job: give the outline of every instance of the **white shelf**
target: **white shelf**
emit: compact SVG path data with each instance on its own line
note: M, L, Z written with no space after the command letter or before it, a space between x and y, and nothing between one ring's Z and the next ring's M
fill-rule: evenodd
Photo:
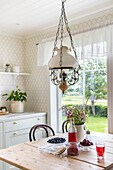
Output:
M14 86L16 83L16 78L19 76L27 76L31 74L29 73L22 73L8 72L0 72L0 75L11 75L13 79L12 78L13 84Z
M30 75L30 73L21 73L9 72L0 72L0 74L5 75L18 75L16 76L21 75Z

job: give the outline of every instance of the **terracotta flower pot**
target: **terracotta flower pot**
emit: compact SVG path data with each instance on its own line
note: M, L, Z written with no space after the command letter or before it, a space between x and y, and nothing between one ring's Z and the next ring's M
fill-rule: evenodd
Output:
M20 101L12 101L11 104L11 112L14 113L20 113L24 111L24 103Z

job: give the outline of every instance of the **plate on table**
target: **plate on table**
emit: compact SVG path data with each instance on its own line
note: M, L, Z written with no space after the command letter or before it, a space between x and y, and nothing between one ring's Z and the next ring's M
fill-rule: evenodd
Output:
M80 145L80 147L81 147L83 151L90 151L90 149L92 146L93 145L89 146L84 146Z

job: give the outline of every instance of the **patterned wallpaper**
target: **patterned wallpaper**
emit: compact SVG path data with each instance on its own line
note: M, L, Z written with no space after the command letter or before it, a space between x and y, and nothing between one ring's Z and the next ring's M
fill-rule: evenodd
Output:
M26 40L25 43L25 68L26 72L32 73L31 74L30 76L26 78L26 87L28 95L28 101L26 107L27 110L32 111L44 111L49 112L49 71L47 67L38 67L37 64L37 47L36 43L40 41L39 36L38 38L34 38L30 40Z
M21 39L15 38L8 36L4 35L0 35L0 71L4 71L5 66L6 64L10 64L12 66L19 66L22 73L24 70L24 65L25 63L23 55L23 40ZM2 97L2 94L7 93L8 93L14 89L15 89L15 86L13 82L14 79L13 78L11 75L1 75L0 73L0 106L6 106L10 112L10 102L6 102L6 97ZM18 76L20 77L17 77L16 84L17 85L24 90L25 88L25 82L22 76Z
M0 106L6 106L10 112L10 103L8 100L6 103L6 97L2 97L2 94L6 93L10 93L13 89L16 89L16 85L17 85L23 90L27 91L28 95L28 101L25 105L25 111L44 111L48 112L49 110L49 71L47 67L38 67L37 64L37 49L36 42L40 42L39 38L23 41L24 40L18 38L14 38L10 36L2 35L0 35L0 71L4 71L4 70L6 64L10 64L12 66L18 65L20 68L21 72L26 72L32 74L29 76L18 76L16 80L16 84L13 83L14 77L10 75L0 75Z
M87 18L86 16L82 21L80 20L71 22L71 24L69 21L69 26L71 30L71 33L74 34L80 34L81 32L85 32L89 30L90 32L90 30L98 28L109 25L109 24L113 24L113 11L111 12L103 15L98 13L96 14L98 15L92 15ZM57 27L56 26L50 29L44 30L42 30L42 32L35 33L37 32L33 33L35 34L30 34L24 38L31 40L30 39L36 38L35 39L37 38L35 37L40 37L40 39L51 39L52 36L52 39L55 35ZM64 32L65 36L69 36L68 35L67 31Z

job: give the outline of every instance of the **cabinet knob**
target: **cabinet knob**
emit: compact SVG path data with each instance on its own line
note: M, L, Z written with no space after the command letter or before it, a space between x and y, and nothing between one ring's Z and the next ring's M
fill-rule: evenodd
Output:
M17 135L17 132L14 132L13 135Z
M17 124L17 122L13 122L13 124Z
M40 120L40 118L37 118L37 120Z

